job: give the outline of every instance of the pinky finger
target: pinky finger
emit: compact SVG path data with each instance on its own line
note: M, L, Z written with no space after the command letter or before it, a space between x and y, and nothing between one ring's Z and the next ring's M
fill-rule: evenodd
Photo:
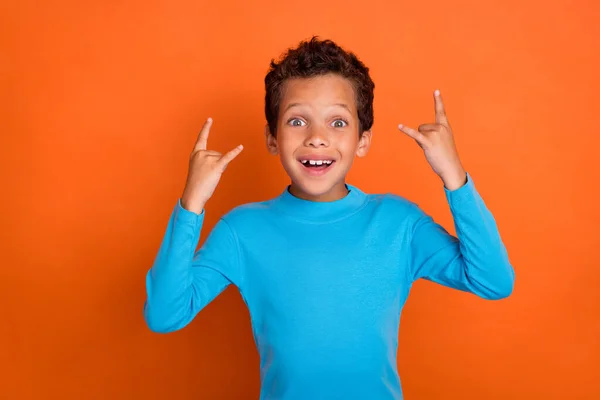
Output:
M401 131L413 139L422 147L424 146L427 139L422 133L414 129L405 126L399 123L398 127L400 131Z
M239 145L222 156L218 163L221 164L222 168L225 169L230 162L240 154L243 149L243 145Z

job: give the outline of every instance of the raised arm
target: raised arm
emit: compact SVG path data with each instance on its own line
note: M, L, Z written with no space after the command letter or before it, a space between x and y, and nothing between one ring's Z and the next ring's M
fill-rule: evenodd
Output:
M434 172L441 178L452 213L458 238L453 236L417 207L411 242L412 264L411 272L413 280L422 277L453 288L471 292L488 299L498 299L506 297L512 292L514 280L514 270L509 262L506 249L502 241L493 216L476 190L470 175L465 171L460 160L446 112L440 93L436 89L434 93L435 123L421 124L417 130L401 125L399 129L418 143Z
M242 278L237 254L237 243L234 234L227 223L222 219L217 223L200 249L196 251L204 220L204 206L213 193L226 167L243 149L239 146L224 155L206 149L208 136L213 121L209 118L200 132L190 158L188 175L185 188L170 217L164 237L154 262L146 276L146 300L144 304L144 316L147 324L151 330L164 333L180 329L187 325L195 316L202 309L231 283L240 286Z
M450 234L430 216L417 208L415 221L413 227L411 245L411 274L413 280L424 278L448 287L472 293L486 299L503 299L512 293L515 274L500 235L494 218L476 189L469 174L465 186L453 191L445 189L446 195L453 217L457 237Z
M146 275L146 289L147 297L144 306L144 316L147 324L152 331L163 333L171 332L185 327L198 313L230 284L241 286L242 276L238 258L237 242L229 226L223 219L219 220L200 249L196 251L205 213L198 215L183 208L179 200L169 221L163 240L153 265Z

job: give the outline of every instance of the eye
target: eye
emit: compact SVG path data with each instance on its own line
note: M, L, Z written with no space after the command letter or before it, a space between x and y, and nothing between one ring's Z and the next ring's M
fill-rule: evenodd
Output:
M304 123L305 122L298 118L293 118L288 121L288 125L289 124L293 126L303 126Z
M334 127L338 128L342 128L348 125L348 122L342 119L338 119L333 122Z

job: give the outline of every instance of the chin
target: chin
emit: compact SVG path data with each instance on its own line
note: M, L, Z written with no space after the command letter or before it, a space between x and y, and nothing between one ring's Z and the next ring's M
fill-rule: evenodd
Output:
M337 199L336 190L339 186L344 184L342 179L342 184L338 180L334 181L329 179L325 180L309 179L291 179L296 190L296 191L301 192L302 196L308 199L324 201L328 201Z
M293 181L296 188L308 195L315 196L319 196L324 195L328 193L332 190L335 185L333 183L323 182L315 182L297 181Z
M296 193L292 193L298 195L304 198L319 201L329 201L340 197L344 194L337 193L340 186L345 184L345 179L346 165L336 162L329 168L325 171L314 172L307 169L298 162L291 162L282 164L291 180Z

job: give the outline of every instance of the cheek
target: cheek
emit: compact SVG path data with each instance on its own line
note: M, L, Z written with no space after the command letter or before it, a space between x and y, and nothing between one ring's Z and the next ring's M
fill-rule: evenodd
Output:
M278 145L279 155L282 161L284 162L288 161L294 157L295 150L296 148L293 143L289 140L283 140L278 142Z
M295 150L301 145L302 141L299 135L292 135L286 134L288 135L281 135L278 141L280 153L283 155L292 155Z
M354 156L358 147L358 140L349 139L341 141L338 145L338 148L341 153L347 156Z

